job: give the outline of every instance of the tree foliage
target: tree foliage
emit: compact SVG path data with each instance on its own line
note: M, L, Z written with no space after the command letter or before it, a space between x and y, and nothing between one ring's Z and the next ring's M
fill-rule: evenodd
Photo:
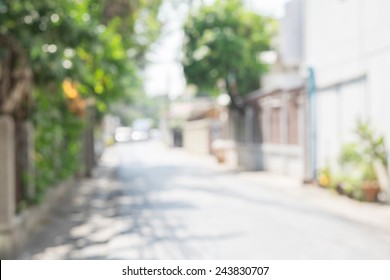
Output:
M0 56L1 62L7 62L5 58L12 56L10 63L2 66L8 69L12 76L17 67L31 68L36 86L46 86L54 83L59 84L66 78L78 81L81 95L94 97L97 101L106 103L126 92L135 81L136 73L136 63L156 35L158 28L158 23L155 15L162 0L140 0L136 1L124 0L107 1L99 0L68 0L64 1L46 0L0 0ZM1 84L8 83L10 87L2 89L3 103L16 85L12 85L12 77L8 78L10 82L5 81L6 77L2 77ZM105 106L101 104L101 110Z
M259 59L259 53L270 49L270 44L275 28L275 20L259 15L246 9L240 0L225 1L221 0L216 0L214 4L200 7L200 10L190 15L184 26L186 38L184 49L184 71L188 82L197 85L201 91L216 92L216 84L220 81L224 82L227 91L232 97L243 95L258 88L260 75L266 71L266 66Z
M0 0L0 114L12 115L17 123L32 119L35 127L35 152L37 196L41 195L45 189L59 180L67 177L80 167L80 151L86 107L95 105L100 112L105 112L110 103L124 96L131 96L133 89L140 86L137 71L143 60L143 55L158 34L159 24L156 16L162 0ZM24 135L15 135L20 138Z

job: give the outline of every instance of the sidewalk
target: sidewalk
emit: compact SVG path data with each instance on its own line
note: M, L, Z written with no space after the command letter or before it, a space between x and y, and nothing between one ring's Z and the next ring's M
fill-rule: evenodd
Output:
M224 172L233 173L244 181L257 185L262 188L267 188L302 200L309 201L313 204L335 215L363 224L379 228L384 229L390 233L390 205L375 203L362 202L351 199L315 185L307 184L303 184L301 180L268 172L249 172L243 171L231 164L218 164L215 156L205 156L193 155L194 159L201 161L211 168ZM180 153L188 153L184 151L177 151Z
M115 229L106 225L113 225L114 219L113 214L114 208L110 197L114 191L116 182L113 167L99 165L94 171L92 178L86 178L81 180L64 195L55 208L50 214L36 229L26 244L13 253L10 258L21 259L49 259L53 260L70 259L88 259L88 255L94 255L93 259L101 259L105 257L106 253L106 241L113 233Z
M384 229L390 233L390 205L375 203L362 202L351 199L315 185L304 184L299 180L266 172L241 172L237 175L248 182L259 184L257 185L264 187L293 196L297 199L301 199L310 200L314 204L333 214L364 224Z

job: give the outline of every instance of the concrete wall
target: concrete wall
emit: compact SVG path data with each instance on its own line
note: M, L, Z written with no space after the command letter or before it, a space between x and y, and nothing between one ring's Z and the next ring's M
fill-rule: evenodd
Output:
M280 90L276 92L259 96L256 102L246 108L244 119L244 139L237 142L237 153L238 165L242 168L249 171L258 171L262 170L294 177L300 179L304 179L305 162L304 151L305 116L304 97L302 89L295 89L288 91ZM256 125L259 129L260 137L256 138L260 141L254 141L254 134ZM251 106L259 106L256 110Z
M267 144L255 144L238 144L237 150L239 166L249 171L266 171L301 179L303 178L304 174L303 148L298 146Z
M304 149L302 146L292 145L277 145L268 143L261 145L260 150L262 154L262 158L263 170L280 174L300 179L304 178Z
M307 0L305 12L306 16L306 62L315 68L317 82L319 89L317 101L318 155L318 168L323 167L327 162L335 163L342 144L353 139L352 130L355 126L357 117L370 121L375 129L386 137L386 144L390 151L390 127L388 123L390 119L390 84L389 80L390 66L390 36L387 35L390 24L388 13L390 9L390 1L376 0L345 1L335 0Z
M238 163L240 167L248 171L266 171L301 179L304 177L304 159L303 161L304 151L303 147L294 145L285 145L266 143L268 144L248 143L241 143L237 145Z
M327 164L337 166L338 159L343 143L347 143L356 140L352 132L356 129L356 123L359 117L367 118L367 113L364 102L365 98L365 94L364 89L367 81L363 78L353 82L341 85L337 87L319 91L317 94L316 128L317 126L317 166L322 167Z
M203 120L191 121L186 123L183 128L183 147L188 151L194 153L200 154L207 155L211 153L211 136L210 134L211 124L210 120L206 119L201 119Z
M237 152L237 162L238 166L248 171L259 171L264 170L263 165L263 157L260 144L256 143L238 143L236 148Z
M15 162L15 150L14 145L15 141L14 136L14 123L12 118L7 116L0 116L0 190L0 255L11 250L10 233L13 226L15 215Z

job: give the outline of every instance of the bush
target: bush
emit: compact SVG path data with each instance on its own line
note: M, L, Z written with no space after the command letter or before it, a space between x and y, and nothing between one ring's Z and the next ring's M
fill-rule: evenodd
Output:
M82 119L69 111L60 89L55 93L50 94L44 93L42 89L35 90L36 111L34 113L35 139L36 188L36 196L33 202L39 202L47 188L73 175L80 167L81 136L83 131L84 124Z

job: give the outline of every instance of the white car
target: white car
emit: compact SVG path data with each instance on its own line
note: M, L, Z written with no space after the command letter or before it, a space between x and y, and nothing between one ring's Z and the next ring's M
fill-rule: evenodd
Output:
M136 130L138 131L133 131L131 135L132 140L135 141L144 141L149 139L149 135L148 131Z
M132 129L128 127L118 127L115 131L115 141L118 142L128 142L132 140Z

